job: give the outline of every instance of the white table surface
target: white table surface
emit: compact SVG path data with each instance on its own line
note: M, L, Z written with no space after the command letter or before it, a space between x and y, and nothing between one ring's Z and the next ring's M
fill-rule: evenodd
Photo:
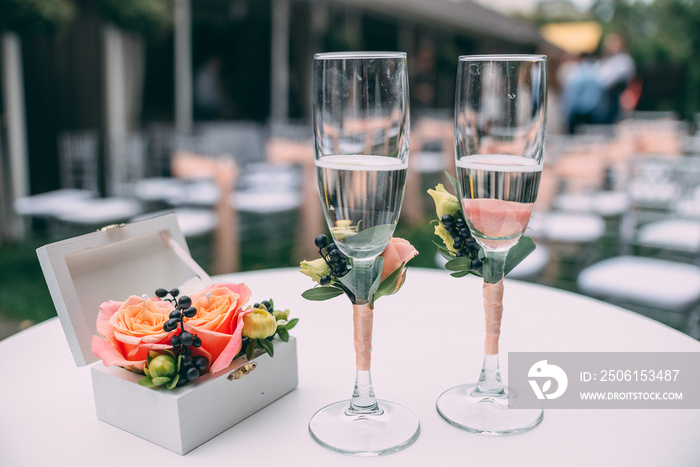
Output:
M545 466L700 466L700 410L547 410L542 425L527 434L500 438L480 436L461 431L445 423L435 410L435 400L445 389L477 378L482 356L483 328L480 280L473 278L452 279L445 271L411 269L403 289L396 295L378 300L374 320L373 379L377 397L398 402L413 410L421 422L421 434L415 444L400 452L376 458L356 458L334 453L317 445L307 432L307 422L319 407L350 396L354 380L351 307L345 296L324 302L307 302L299 294L313 283L294 269L241 273L233 277L250 285L255 302L273 297L278 307L289 307L300 322L293 332L298 339L299 385L296 390L183 457L96 419L89 368L76 368L57 319L52 319L0 342L0 467L61 465L101 467L135 465L191 466L238 465L304 465L481 466L522 465ZM670 328L617 307L577 295L511 280L506 282L504 324L501 338L502 370L507 377L506 351L700 351L699 342Z

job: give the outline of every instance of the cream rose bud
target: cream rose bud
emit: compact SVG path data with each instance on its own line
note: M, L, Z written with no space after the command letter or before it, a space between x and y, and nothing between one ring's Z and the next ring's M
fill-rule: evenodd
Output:
M152 359L148 365L148 370L151 378L165 377L170 378L176 374L176 364L174 359L167 355L158 355Z
M321 258L311 261L303 261L300 263L301 271L304 274L308 276L315 281L320 283L320 278L330 273L330 269L323 258Z
M276 320L288 320L289 314L289 310L277 310L273 311L273 316L274 316Z
M435 202L438 219L441 219L446 214L453 216L458 212L460 208L458 198L454 195L453 195L446 190L443 184L438 184L435 189L429 189L428 192Z
M272 314L264 310L258 309L254 309L243 317L243 324L242 335L254 339L263 339L273 335L276 331L276 319Z

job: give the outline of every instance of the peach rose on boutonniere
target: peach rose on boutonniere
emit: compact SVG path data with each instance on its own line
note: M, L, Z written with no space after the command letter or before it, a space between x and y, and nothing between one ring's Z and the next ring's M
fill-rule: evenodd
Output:
M197 314L193 317L185 320L185 329L200 338L202 342L201 349L211 354L211 363L210 372L215 373L224 369L228 366L241 349L242 341L243 317L253 310L241 310L251 296L251 290L244 284L223 283L210 286L199 292L191 295L192 304L197 310Z
M381 279L383 281L392 273L418 254L418 252L411 243L404 239L395 237L392 237L388 245L384 251L380 256L384 258Z
M146 298L132 296L124 302L110 301L103 303L100 307L96 324L97 331L104 339L94 335L90 346L94 354L101 358L106 366L116 365L135 370L142 371L147 359L148 352L152 350L172 349L170 342L173 332L165 332L162 327L169 318L169 314L173 309L172 303Z

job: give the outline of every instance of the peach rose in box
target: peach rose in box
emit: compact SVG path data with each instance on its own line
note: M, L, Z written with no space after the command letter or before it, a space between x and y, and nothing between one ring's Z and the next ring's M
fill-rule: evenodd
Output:
M397 269L408 262L411 259L419 253L407 240L400 238L392 237L389 244L381 255L384 259L381 280L383 281ZM400 284L404 281L402 279L397 282Z
M158 300L145 299L133 295L126 302L110 301L103 303L100 307L96 323L97 331L104 339L97 336L93 336L91 347L94 354L101 358L104 364L108 366L115 365L142 371L146 362L148 351L155 350L172 349L170 342L171 338L175 331L168 333L163 330L163 325L169 318L169 314L173 309L172 304Z
M197 310L196 316L185 320L185 329L190 332L199 336L202 341L201 350L210 354L210 372L215 373L226 368L241 349L242 341L243 317L253 310L241 310L251 296L251 290L244 284L223 283L212 285L197 293L191 295L192 304Z

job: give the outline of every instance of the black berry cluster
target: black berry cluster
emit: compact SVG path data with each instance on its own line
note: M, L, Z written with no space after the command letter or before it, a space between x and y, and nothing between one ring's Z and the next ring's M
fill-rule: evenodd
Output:
M453 240L453 247L457 252L457 257L471 257L472 261L471 268L477 271L481 269L483 264L482 260L478 259L479 245L472 235L465 221L461 217L456 219L447 213L442 217L441 222Z
M178 387L195 380L205 371L209 364L208 359L203 356L192 357L191 352L191 347L199 347L203 344L200 338L184 329L184 318L192 318L196 316L197 310L192 304L190 297L182 295L178 300L179 290L175 288L169 291L163 288L156 289L155 295L165 301L171 302L175 309L170 313L169 318L163 326L164 331L169 332L173 331L180 327L181 332L171 338L171 342L180 360L179 371ZM164 298L169 294L173 298Z
M271 299L267 300L265 300L259 303L254 303L253 308L260 309L263 305L265 309L265 310L271 313L272 313L273 309L273 304L272 306L273 300Z
M320 254L330 269L330 274L322 276L319 283L323 286L330 284L332 277L343 277L350 271L347 267L347 257L340 250L334 242L329 244L327 236L321 233L315 239L315 244L318 249Z

